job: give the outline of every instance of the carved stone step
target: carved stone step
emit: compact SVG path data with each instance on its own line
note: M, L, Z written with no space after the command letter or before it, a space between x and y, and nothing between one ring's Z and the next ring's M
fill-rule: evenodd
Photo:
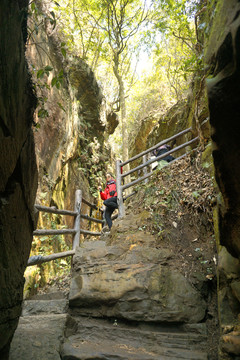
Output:
M165 332L160 331L156 325L149 325L148 329L144 329L125 324L119 324L116 319L112 324L108 321L84 318L75 319L78 324L78 329L76 334L66 339L62 347L61 354L63 360L90 360L94 359L109 360L151 360L155 359L164 360L173 360L177 359L190 360L207 360L207 354L205 350L206 336L207 335L187 332L180 332L178 327L173 326L171 331L169 327Z
M22 309L22 316L40 315L49 314L63 314L67 312L68 306L68 301L65 299L61 299L57 300L28 300L24 301Z
M25 316L20 318L19 324L12 341L9 360L61 360L59 353L61 341L63 340L64 331L67 315L68 314L56 315L52 314L50 315L46 315L38 316L40 315Z

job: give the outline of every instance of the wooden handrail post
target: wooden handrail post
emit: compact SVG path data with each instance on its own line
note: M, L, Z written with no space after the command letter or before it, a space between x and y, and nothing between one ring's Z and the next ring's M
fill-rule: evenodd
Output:
M147 162L147 155L145 155L147 154L143 155L143 164ZM147 167L144 167L143 170L143 174L146 175L147 173ZM148 178L147 177L144 181L145 185L148 181Z
M76 232L73 239L73 250L75 250L78 245L79 247L80 239L80 224L81 218L80 213L81 213L82 195L82 191L80 190L76 190L75 195L75 204L74 211L77 212L77 216L75 217L74 228L74 229Z
M122 192L121 177L121 164L120 160L117 160L116 163L116 185L117 189L118 207L118 217L121 218L125 215L124 212L123 196Z

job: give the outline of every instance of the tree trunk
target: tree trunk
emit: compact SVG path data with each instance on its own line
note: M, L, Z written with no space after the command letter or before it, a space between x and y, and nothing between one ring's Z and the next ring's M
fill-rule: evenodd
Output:
M127 161L129 157L128 152L128 136L127 127L126 120L127 122L126 115L126 111L125 94L124 83L122 77L119 73L119 67L118 69L119 62L119 58L115 53L114 60L114 65L113 70L118 82L119 86L120 108L120 116L122 131L122 162ZM131 182L131 178L130 175L125 177L125 183ZM124 172L126 172L130 170L129 164L126 164L124 168ZM126 195L130 194L130 189L126 189Z
M128 160L128 135L126 121L127 121L126 116L126 110L125 97L125 93L124 84L121 76L119 76L119 83L120 103L121 118L122 136L122 152L123 162Z

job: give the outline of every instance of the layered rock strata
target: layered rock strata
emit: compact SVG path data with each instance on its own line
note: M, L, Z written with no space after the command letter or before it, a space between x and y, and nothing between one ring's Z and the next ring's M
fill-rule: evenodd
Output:
M154 235L138 231L137 217L129 216L129 220L131 224L125 233L126 220L116 222L110 235L103 235L104 241L85 242L77 251L73 261L73 276L70 289L69 300L69 311L75 322L76 328L64 341L62 346L61 355L64 360L73 359L89 360L94 358L109 359L130 359L134 360L167 359L207 359L207 331L205 321L207 306L200 292L174 267L175 259L174 253L166 248L156 248Z

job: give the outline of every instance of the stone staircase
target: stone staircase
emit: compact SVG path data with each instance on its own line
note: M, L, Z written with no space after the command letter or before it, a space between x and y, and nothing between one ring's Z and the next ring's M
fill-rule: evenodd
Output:
M64 298L59 299L59 293L53 293L49 295L50 299L45 295L43 295L43 301L40 296L38 299L34 300L25 301L23 305L22 314L20 318L18 327L16 331L11 345L10 354L10 360L60 360L60 345L64 337L64 332L67 321L68 300Z
M115 319L98 319L80 316L70 316L67 312L67 299L57 300L35 300L25 301L21 318L11 346L10 360L71 360L75 359L84 360L150 360L154 359L165 360L181 359L186 360L208 360L207 354L205 350L206 340L206 329L205 324L173 325L164 325L127 322Z
M207 329L204 320L206 309L206 304L200 294L174 266L174 255L167 249L158 249L154 247L154 238L149 235L144 234L145 239L141 239L142 233L138 236L134 233L121 241L123 234L118 233L117 237L104 235L106 241L98 241L86 242L78 249L74 257L72 281L68 300L59 294L49 294L34 300L25 301L20 321L11 346L10 360L125 360L173 360L177 359L190 360L207 360Z
M90 360L97 359L108 360L112 359L117 360L151 360L155 359L168 360L182 359L207 360L207 355L204 349L206 342L206 336L202 328L185 331L182 329L174 326L168 329L158 328L154 325L150 325L146 327L132 324L130 325L117 322L118 321L111 322L99 319L91 319L80 317L75 319L78 325L76 333L68 337L62 345L61 354L63 360L77 359L82 360Z

